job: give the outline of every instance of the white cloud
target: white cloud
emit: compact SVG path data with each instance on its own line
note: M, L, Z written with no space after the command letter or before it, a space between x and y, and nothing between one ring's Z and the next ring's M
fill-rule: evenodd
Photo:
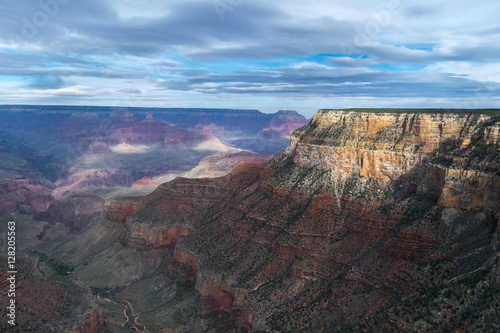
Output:
M496 63L476 63L464 61L451 61L449 62L441 62L428 66L427 69L438 72L443 73L450 73L454 75L460 76L464 76L470 79L487 84L490 82L495 82L500 83L500 62Z

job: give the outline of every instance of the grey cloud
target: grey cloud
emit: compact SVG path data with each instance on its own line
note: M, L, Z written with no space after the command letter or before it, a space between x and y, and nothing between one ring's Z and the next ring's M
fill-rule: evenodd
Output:
M127 54L139 56L158 55L167 52L175 52L199 61L205 61L267 59L291 55L305 57L314 54L344 54L351 48L378 61L427 64L431 62L456 60L497 61L500 44L497 36L490 33L491 40L487 40L478 52L478 45L473 42L455 46L446 52L438 47L430 51L416 50L377 41L380 36L362 35L363 28L373 21L358 22L354 19L349 21L334 18L335 11L313 20L300 17L300 12L293 16L278 8L279 2L272 4L259 1L250 2L246 1L226 14L221 22L211 1L174 1L168 3L169 14L158 18L141 18L121 19L109 3L95 0L73 1L61 6L58 12L46 26L39 28L36 38L26 40L50 51L80 54ZM16 32L20 35L25 19L32 20L34 14L43 10L36 2L14 2L0 17L0 24L6 27L5 31ZM430 5L402 5L403 11L399 14L410 17L435 16L440 9ZM381 30L405 29L389 25ZM0 32L1 37L8 40L8 33ZM437 36L431 42L438 44ZM369 43L362 45L364 39Z
M117 90L117 92L128 94L139 94L143 93L139 90L135 89L119 89L121 90Z
M376 63L373 59L361 58L355 57L357 58L349 57L327 57L328 61L331 65L335 66L348 67L358 67L372 65L376 64Z
M197 91L208 94L259 94L293 96L472 96L482 89L481 83L461 77L453 73L376 71L369 69L371 65L389 64L430 65L444 61L485 62L497 63L500 52L500 31L497 23L488 23L482 28L464 26L459 30L445 19L439 20L440 28L433 30L435 20L439 18L440 8L432 1L408 1L400 3L402 8L387 26L381 26L379 33L368 36L359 35L367 25L376 22L367 14L363 20L336 16L335 9L313 18L284 10L289 0L270 3L262 1L244 1L221 20L211 1L169 1L163 3L169 12L162 16L121 18L110 2L94 0L78 1L74 0L58 7L58 11L28 37L22 35L27 25L34 25L35 15L44 10L37 1L14 1L0 7L0 41L10 42L19 47L23 54L0 53L0 75L28 77L32 88L63 86L68 77L87 77L136 80L154 74L174 79L155 79L162 89ZM263 61L285 57L305 58L320 54L340 56L326 57L326 61L337 69L309 66L268 70L258 66L252 71L239 70L229 74L212 72L192 62L210 63L227 61L250 60ZM148 57L148 65L137 63L138 70L120 70L91 58L102 55L119 58L125 56ZM431 45L429 50L421 50L406 41ZM358 1L353 8L363 12L368 1ZM498 85L494 84L488 92L498 93ZM160 60L173 55L174 62ZM123 93L134 93L129 90L116 90ZM151 65L150 59L159 59Z
M6 53L0 53L0 73L5 70L19 69L24 70L30 67L35 66L42 66L46 64L39 56L33 55L18 54Z
M245 2L221 21L211 2L204 1L188 2L172 2L170 14L156 19L137 18L125 20L120 19L113 10L102 2L92 1L73 1L61 8L59 13L44 27L38 28L35 38L26 38L25 42L32 43L55 50L85 54L100 53L131 54L141 56L161 53L168 51L177 51L198 60L243 59L268 58L293 54L304 56L317 52L327 51L337 43L335 39L352 31L348 24L331 18L324 18L317 21L297 20L270 4L262 4L258 2ZM0 15L0 23L6 20L7 31L16 34L22 42L23 20L42 9L35 5L27 6L20 3L12 3L13 16ZM223 43L238 43L239 47L218 47ZM0 37L8 38L7 34L0 33Z
M6 66L0 68L0 75L9 76L17 76L34 77L54 75L60 77L68 77L72 76L79 77L93 77L98 78L121 79L142 79L148 74L144 71L122 70L116 70L108 69L104 70L73 67L50 67L40 68L36 67L26 68L18 65L14 67Z
M80 67L89 66L103 69L109 67L106 64L94 61L84 59L83 57L66 56L64 55L53 54L48 56L48 60L52 62L69 66L73 66Z
M492 100L494 95L500 93L500 84L491 83L486 86L480 82L470 80L453 75L430 72L383 72L354 69L325 69L313 68L309 69L283 68L278 76L273 76L248 72L240 72L226 75L214 74L189 78L184 80L180 79L165 81L162 85L165 89L176 90L194 90L209 94L253 94L278 95L286 97L311 96L348 96L405 97L435 97L440 98L473 97L479 92L484 95L490 95Z
M140 56L161 54L165 52L176 52L190 58L202 61L213 61L243 59L266 59L283 56L305 56L322 53L339 54L345 53L347 48L358 49L361 54L367 54L381 61L415 63L458 60L496 61L499 48L498 35L481 46L482 52L477 52L478 44L454 45L452 52L443 52L439 48L426 52L393 46L389 43L380 43L377 35L360 37L360 32L373 18L363 22L334 19L335 11L313 20L300 17L300 12L293 16L279 9L279 1L273 4L260 1L244 2L225 15L222 22L210 1L172 1L168 2L169 14L158 18L139 18L121 19L108 1L70 1L67 5L60 5L56 15L49 17L48 23L42 27L38 27L36 37L24 40L56 52L71 52L79 54L128 54ZM36 0L10 3L0 15L0 23L3 27L0 37L6 40L13 34L21 38L25 19L32 23L35 14L44 11ZM436 4L416 5L402 3L402 11L398 15L416 20L423 17L435 18L440 11ZM367 38L370 44L365 46L355 42ZM389 25L381 30L405 29ZM434 44L440 42L433 37ZM362 0L358 5L363 6Z
M434 14L439 13L439 8L434 7L430 7L421 5L416 5L418 6L411 6L404 9L405 14L409 17L412 18L420 18Z

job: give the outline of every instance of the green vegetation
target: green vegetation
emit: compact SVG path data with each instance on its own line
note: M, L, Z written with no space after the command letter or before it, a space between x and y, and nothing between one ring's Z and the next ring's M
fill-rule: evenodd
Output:
M44 261L47 260L48 264L50 264L55 271L56 275L63 276L69 275L68 274L68 272L74 271L74 267L67 264L64 264L57 262L53 259L48 257L44 252L35 250L34 253L39 255L40 261Z
M483 144L479 138L473 138L470 145L468 145L465 149L461 149L457 146L435 155L430 160L431 163L437 165L447 168L465 170L475 170L496 175L500 175L500 171L498 167L500 160L500 145L496 144Z
M366 177L359 174L355 174L348 178L344 185L342 197L345 198L349 197L352 200L362 200L369 203L380 202L384 196L384 192L377 178L370 177Z
M68 275L68 271L72 270L71 269L69 265L65 264L56 264L54 267L55 272L56 270L56 275L64 276Z
M41 252L38 252L40 259L41 260L43 261L46 257L46 254L44 252L40 251ZM36 251L35 252L36 254Z
M454 161L453 157L451 156L444 155L440 155L432 158L430 160L431 163L434 164L447 168L449 168L453 165Z

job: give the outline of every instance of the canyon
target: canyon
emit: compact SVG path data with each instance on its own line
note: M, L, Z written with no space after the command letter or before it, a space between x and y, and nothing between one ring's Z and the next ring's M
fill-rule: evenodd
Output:
M2 121L0 125L0 212L18 212L32 214L46 211L51 203L77 192L103 196L108 200L117 195L141 195L151 192L158 185L179 176L190 177L213 177L228 174L236 164L250 160L263 161L271 158L273 154L286 148L292 131L307 123L306 119L294 111L280 111L274 114L265 114L255 110L203 109L180 109L56 106L5 106L0 106Z
M135 197L150 193L160 184L180 176L192 178L203 177L220 177L230 172L235 166L249 162L261 162L269 160L278 151L285 149L292 130L307 123L306 119L294 111L280 111L274 114L267 114L254 110L137 108L60 106L2 105L0 110L0 214L2 233L8 221L17 220L19 244L17 253L22 271L20 287L18 324L21 328L41 332L92 332L100 330L110 331L92 291L81 283L81 279L73 275L75 269L35 248L39 243L80 233L92 226L92 222L107 216L110 205L117 196ZM1 252L0 261L4 262L6 252Z
M241 151L221 151L203 157L187 172L212 178L163 178L157 175L137 177L129 186L145 184L158 186L148 193L100 198L93 193L65 195L73 182L54 185L63 190L45 194L62 197L48 208L43 195L37 202L46 209L34 217L38 222L21 215L26 221L23 226L37 236L29 247L33 251L27 256L38 263L39 285L51 284L55 280L76 290L73 297L85 300L85 315L73 332L497 332L500 327L500 111L386 110L319 110L308 123L294 131L284 152L267 156ZM124 158L114 159L113 149L123 149L143 132L135 129L128 134L110 135L79 156L75 168L96 167L104 160L107 166L128 162ZM288 126L285 120L293 115L282 111L260 131L253 131L255 142L288 134L300 122L294 115ZM227 136L213 134L228 124L198 126L200 136L213 136L226 148L238 141L228 129ZM53 277L50 260L72 267L71 274L66 277Z

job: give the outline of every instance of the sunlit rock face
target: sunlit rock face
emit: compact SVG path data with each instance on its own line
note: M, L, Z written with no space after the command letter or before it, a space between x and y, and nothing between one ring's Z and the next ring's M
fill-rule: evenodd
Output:
M496 170L500 169L498 157L498 146L500 139L498 125L492 116L484 114L413 113L387 113L375 114L357 112L324 110L315 114L310 124L295 133L292 137L285 153L298 165L305 168L316 167L323 170L331 170L346 177L357 175L376 179L385 187L400 176L411 180L416 192L438 195L440 206L462 209L472 209L480 207L493 207L500 199L499 193L492 191L476 190L475 188L497 187L498 183Z

